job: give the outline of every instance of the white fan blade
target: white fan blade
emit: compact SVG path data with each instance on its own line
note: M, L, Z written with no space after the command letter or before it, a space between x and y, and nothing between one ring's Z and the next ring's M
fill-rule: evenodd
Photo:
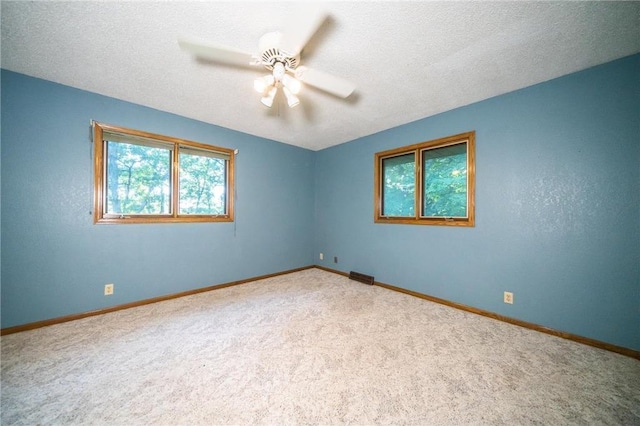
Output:
M295 69L295 77L304 83L342 98L347 98L355 89L355 85L349 81L329 74L324 72L308 68L304 66L300 66Z
M215 44L201 39L180 37L178 41L181 48L193 54L199 58L211 60L220 63L234 65L251 66L254 58L252 54L237 49Z
M294 17L289 21L291 22L282 32L282 39L279 47L293 57L297 56L326 19L328 15L325 11L319 10L312 13L308 12Z

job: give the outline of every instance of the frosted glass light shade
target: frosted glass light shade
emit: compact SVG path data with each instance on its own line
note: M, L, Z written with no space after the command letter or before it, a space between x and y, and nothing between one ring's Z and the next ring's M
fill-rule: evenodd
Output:
M277 91L277 87L273 86L272 86L269 90L266 96L262 97L261 101L264 105L268 107L272 107L275 96Z
M259 93L264 94L268 87L273 86L275 80L273 76L274 75L267 75L262 77L261 77L254 80L254 89Z
M285 74L282 79L282 82L285 87L289 89L291 93L295 95L299 93L301 86L301 82L287 74Z
M300 103L299 98L296 96L285 86L284 88L283 86L283 91L287 100L288 106L292 108L296 106Z

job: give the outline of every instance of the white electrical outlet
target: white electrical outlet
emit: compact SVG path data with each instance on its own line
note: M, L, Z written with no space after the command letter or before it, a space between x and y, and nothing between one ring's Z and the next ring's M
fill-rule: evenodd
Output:
M504 294L504 303L511 304L513 304L513 294L514 293L505 291Z
M319 255L319 259L322 260L323 260L324 256L323 253L320 253Z
M104 288L104 295L113 295L114 289L114 284L106 284Z

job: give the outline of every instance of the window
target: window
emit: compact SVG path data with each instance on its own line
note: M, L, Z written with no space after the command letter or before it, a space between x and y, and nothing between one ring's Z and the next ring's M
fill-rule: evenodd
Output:
M233 186L234 150L94 122L94 223L132 223L233 221Z
M375 153L375 223L385 223L464 226L474 227L475 223L475 131L387 151Z

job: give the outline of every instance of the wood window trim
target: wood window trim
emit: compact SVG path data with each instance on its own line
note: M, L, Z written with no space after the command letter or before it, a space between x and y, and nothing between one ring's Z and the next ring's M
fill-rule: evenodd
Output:
M93 134L94 185L93 190L93 224L189 223L198 222L234 222L234 183L235 151L232 149L209 145L178 138L161 135L97 122L92 122ZM105 142L103 136L105 132L158 141L169 146L173 145L173 154L171 160L171 213L159 215L104 215L105 200L105 186L106 181L104 151ZM211 215L179 214L178 204L179 184L179 159L177 154L180 146L193 148L227 155L229 159L226 163L226 215Z
M374 168L374 222L387 224L433 225L444 226L475 227L475 130L447 137L375 153ZM420 215L424 193L422 186L422 151L458 144L467 142L467 218L425 217ZM416 170L415 177L415 196L414 217L395 217L382 215L383 202L382 195L382 161L387 158L415 153Z

